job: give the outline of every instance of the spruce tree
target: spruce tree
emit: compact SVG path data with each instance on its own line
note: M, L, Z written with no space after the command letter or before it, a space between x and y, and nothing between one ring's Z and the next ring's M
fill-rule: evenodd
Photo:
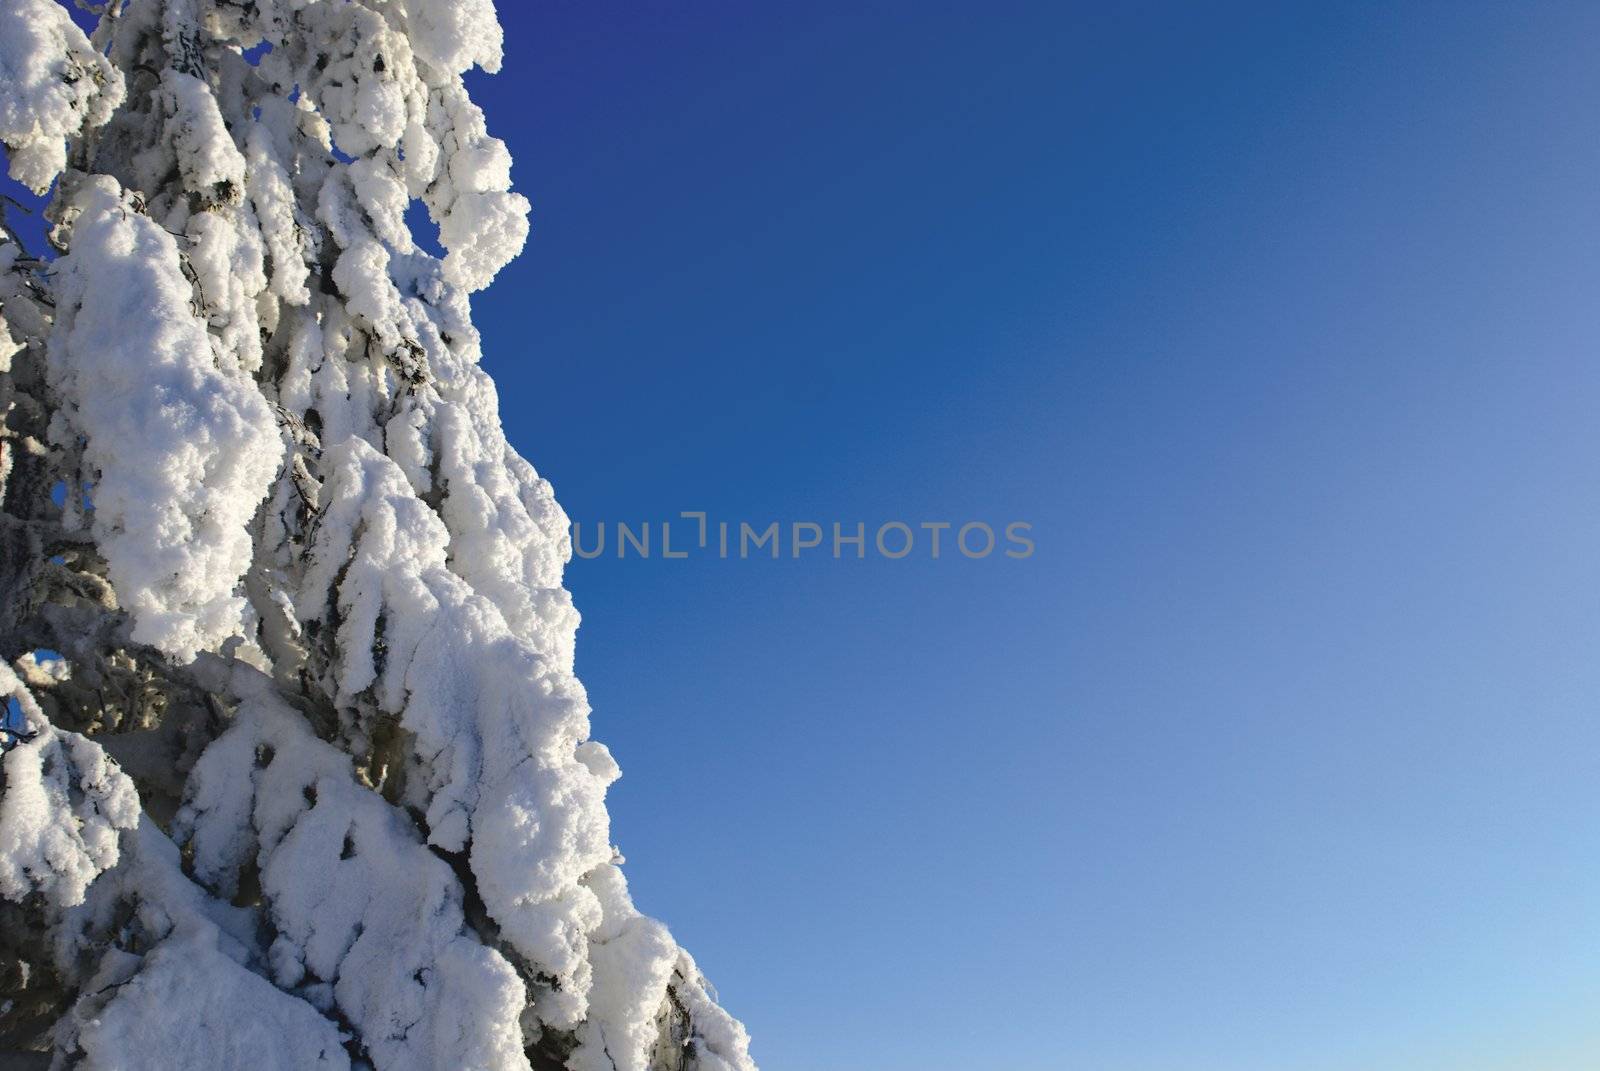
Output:
M619 768L590 733L588 702L572 668L577 615L561 582L570 534L550 485L506 443L468 302L525 243L528 203L511 189L511 158L465 90L463 71L500 66L503 36L489 0L109 0L86 35L55 0L0 0L0 133L12 178L49 197L49 248L26 249L10 227L0 237L0 690L8 705L0 788L0 1049L53 1051L57 1067L424 1071L751 1069L746 1036L663 926L634 910L611 839L603 796ZM443 256L420 247L406 221L413 200L422 202Z

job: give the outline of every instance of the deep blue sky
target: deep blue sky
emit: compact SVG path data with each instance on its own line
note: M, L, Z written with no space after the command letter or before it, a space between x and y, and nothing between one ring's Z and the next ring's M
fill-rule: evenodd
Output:
M1590 4L1190 5L864 3L811 5L569 1L501 5L511 57L503 74L471 80L536 209L529 249L475 304L510 435L580 521L657 521L694 508L734 521L1029 520L1039 551L1029 560L576 561L568 576L582 612L578 666L625 777L611 792L614 827L640 907L669 921L750 1028L765 1071L1569 1071L1600 1066L1600 361L1600 8Z
M1566 1071L1600 1064L1600 361L1600 7L1586 4L1235 5L575 3L501 4L512 58L503 74L473 83L536 211L529 250L475 305L511 435L579 520L657 520L691 508L736 520L1031 520L1040 549L1030 561L575 562L568 575L582 612L578 666L625 776L612 791L614 825L640 906L668 920L750 1027L766 1071Z

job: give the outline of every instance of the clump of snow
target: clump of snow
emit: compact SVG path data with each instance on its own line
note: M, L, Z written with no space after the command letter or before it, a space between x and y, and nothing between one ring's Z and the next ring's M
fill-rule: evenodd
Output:
M52 380L69 405L57 435L85 439L86 480L93 484L93 533L107 560L112 586L134 619L134 638L183 661L241 631L244 600L236 589L253 553L246 527L277 473L282 446L270 408L246 375L220 367L209 336L194 316L192 287L181 271L176 241L162 228L140 214L112 180L98 177L76 192L71 254L58 260L58 320L48 348Z
M122 837L123 860L94 883L84 904L63 912L58 927L54 964L65 978L77 982L82 995L54 1029L58 1051L71 1057L68 1065L106 1071L201 1067L218 1071L341 1071L350 1066L342 1031L309 1002L274 986L263 974L264 957L256 942L258 922L253 913L213 898L183 875L178 848L146 818Z
M260 366L262 355L261 330L256 297L267 289L262 242L255 229L235 226L213 211L195 214L188 227L189 242L187 263L194 275L204 317L220 344L217 349L242 371L253 372Z
M121 982L112 999L82 1021L75 1038L84 1060L74 1066L87 1071L131 1071L148 1068L205 1068L211 1071L347 1071L351 1064L337 1027L305 1002L289 996L220 952L212 930L178 931L142 958L136 973Z
M639 914L628 899L619 869L607 865L589 876L587 885L598 894L605 910L602 923L592 935L589 955L595 977L589 1014L577 1031L579 1046L568 1066L577 1071L647 1071L648 1058L657 1036L655 1017L663 1002L680 952L664 926Z
M245 160L230 136L215 97L206 83L193 75L170 69L162 73L163 102L166 108L167 128L178 164L184 189L222 203L236 203L244 191Z
M681 1008L691 1025L685 1037L669 1039L692 1050L702 1071L737 1071L753 1067L748 1054L748 1036L743 1026L716 1005L691 957L674 942L664 925L636 911L619 868L608 864L587 875L586 884L595 892L603 908L604 920L592 936L589 954L595 980L588 1015L576 1032L580 1043L567 1064L572 1071L649 1071L662 1030L659 1018L668 1007Z
M431 3L427 0L406 0L403 4L412 45L421 61L450 74L460 74L476 63L489 73L499 71L502 57L503 36L491 0L463 0L450 4Z
M66 165L66 138L104 123L123 98L122 73L97 52L56 0L7 0L0 4L0 140L9 152L9 176L42 195Z
M193 871L211 887L231 895L246 864L256 864L266 911L277 936L269 951L276 984L322 1006L334 1007L360 1031L377 1066L394 1071L418 1071L457 1066L493 1071L527 1071L519 1019L526 1002L521 980L502 956L478 942L465 928L461 887L448 865L427 850L403 816L354 780L348 755L314 737L300 718L273 697L265 680L240 672L234 687L247 696L231 728L208 748L190 775L186 804L176 825L193 850Z
M483 114L458 83L435 90L429 97L428 124L436 132L442 155L442 178L431 187L425 199L432 217L439 225L439 240L447 251L444 265L447 279L470 291L483 288L522 248L528 235L528 200L510 190L510 157L503 142L488 135Z
M325 63L309 82L318 107L331 127L333 139L346 154L357 156L398 144L404 133L414 105L420 108L420 88L414 70L410 41L402 34L394 31L383 16L363 5L347 3L324 14L320 28Z
M588 737L588 706L580 684L565 668L549 661L508 629L502 614L447 567L448 529L414 493L397 464L355 438L333 459L312 559L298 604L302 620L337 627L342 661L331 669L341 700L371 688L380 709L393 714L414 738L421 769L415 802L426 814L430 842L448 851L467 850L486 906L513 947L562 984L547 1011L564 1025L578 1020L585 1008L590 975L585 939L601 920L600 904L580 879L613 856L602 795L614 771L580 762L578 748ZM332 588L338 597L330 607L324 594ZM381 642L382 666L373 657Z
M289 176L273 151L270 134L261 123L252 123L247 138L247 191L257 219L262 241L271 261L271 289L278 298L291 305L302 306L309 302L307 259L311 253L309 240L297 217L294 190Z
M91 882L118 862L118 832L135 826L140 810L136 788L98 744L78 734L58 731L45 717L31 693L11 667L0 662L0 701L16 702L26 720L28 729L0 760L0 897L19 902L36 892L57 907L80 904Z
M345 702L368 690L414 737L425 789L414 801L426 813L430 842L453 852L470 846L470 863L486 907L504 939L538 971L557 980L555 988L537 994L535 1006L542 1022L578 1029L575 1071L605 1071L601 1053L621 1071L645 1071L660 1034L658 1015L668 1001L669 984L693 1007L705 1067L751 1068L743 1029L707 997L696 970L662 925L635 911L616 866L602 797L619 770L604 746L588 739L588 704L569 664L545 656L509 630L498 606L476 594L448 566L449 530L414 494L399 466L357 438L334 460L301 604L303 619L337 626L344 661L332 670ZM331 607L321 597L330 588L338 593Z

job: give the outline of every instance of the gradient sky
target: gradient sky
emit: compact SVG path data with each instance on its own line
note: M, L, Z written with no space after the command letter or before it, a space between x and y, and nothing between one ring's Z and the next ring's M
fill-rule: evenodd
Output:
M581 610L579 669L625 776L612 790L614 827L639 904L669 922L749 1027L766 1071L1559 1071L1600 1066L1600 361L1600 7L1588 4L1241 5L572 3L501 4L513 58L501 75L472 82L536 209L529 249L475 305L511 435L580 521L657 520L698 508L731 520L1030 520L1039 549L1031 560L576 561L568 574Z
M511 57L503 74L470 79L536 213L528 251L474 302L510 436L580 521L657 521L697 508L729 521L1031 521L1039 551L1029 559L575 561L568 578L584 616L578 666L623 776L610 801L636 899L694 951L770 1071L1557 1071L1600 1068L1600 410L1600 7L1592 4L816 4L566 0L500 4Z

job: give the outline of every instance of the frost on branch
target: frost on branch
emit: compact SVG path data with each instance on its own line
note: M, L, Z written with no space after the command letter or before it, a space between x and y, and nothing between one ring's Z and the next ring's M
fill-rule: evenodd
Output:
M751 1071L747 1037L664 927L634 909L611 837L604 796L620 770L590 729L588 700L572 669L577 616L561 578L572 548L551 487L505 440L468 302L524 245L529 205L511 186L511 156L461 82L468 67L498 68L504 43L490 0L445 4L416 0L129 0L108 5L89 39L50 0L0 0L0 133L17 177L39 189L60 178L49 211L54 259L0 231L0 653L29 735L0 740L0 987L0 1046L55 1050L66 1067ZM446 254L424 251L406 221L414 201L424 206Z

